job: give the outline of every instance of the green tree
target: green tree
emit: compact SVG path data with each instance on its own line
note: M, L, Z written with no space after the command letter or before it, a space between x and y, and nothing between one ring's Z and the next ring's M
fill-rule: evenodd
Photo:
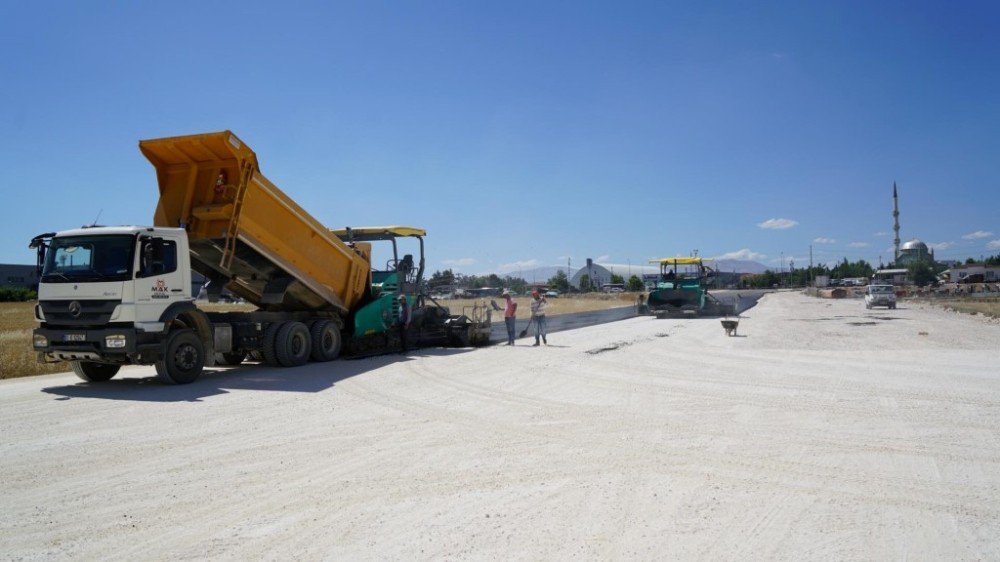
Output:
M965 264L970 265L975 264L976 262L975 258L969 257L965 260Z
M589 275L585 274L580 277L580 288L579 286L581 292L589 292L593 290L593 284L591 279Z
M614 274L612 274L610 278L610 283L613 284L620 284L624 285L625 283L624 277L620 275Z
M743 281L748 287L757 288L768 288L780 284L780 277L774 272L770 270L767 270L763 273L749 276Z
M527 288L527 283L524 279L517 277L507 277L504 281L504 286L512 292L516 294L520 294L526 292Z
M907 267L908 277L914 284L921 287L933 284L937 281L937 276L941 268L932 262L925 260L920 260L912 263Z
M548 280L548 286L557 290L562 293L569 292L569 281L565 272L561 270L558 270L555 275Z
M988 257L984 262L987 265L1000 265L1000 254L996 254L998 255Z
M870 278L874 271L873 267L869 263L864 260L859 260L856 262L849 262L846 257L829 271L832 278Z
M629 279L626 285L626 290L633 292L639 292L645 290L645 286L641 279L636 275L632 275Z
M428 286L433 289L434 288L453 285L455 282L455 275L451 269L447 269L443 271L435 271L431 276L428 282Z

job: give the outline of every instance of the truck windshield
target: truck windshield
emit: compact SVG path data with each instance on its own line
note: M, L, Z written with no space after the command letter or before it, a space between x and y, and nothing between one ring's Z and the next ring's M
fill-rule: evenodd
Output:
M99 235L97 236L77 236L52 239L47 250L41 281L49 283L96 281L122 281L131 278L135 237L131 235Z

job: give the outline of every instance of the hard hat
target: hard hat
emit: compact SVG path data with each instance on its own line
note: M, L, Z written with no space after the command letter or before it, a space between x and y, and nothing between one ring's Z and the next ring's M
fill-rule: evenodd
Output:
M407 301L406 296L401 294L400 296L399 294L398 300L403 301Z
M504 289L502 292L502 296L508 296L510 295L510 291L508 289Z

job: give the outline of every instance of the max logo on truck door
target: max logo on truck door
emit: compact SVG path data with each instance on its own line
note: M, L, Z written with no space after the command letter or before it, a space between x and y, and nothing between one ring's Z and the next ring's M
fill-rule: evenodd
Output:
M155 299L164 299L169 298L168 289L165 280L157 280L154 286L151 287L151 297Z

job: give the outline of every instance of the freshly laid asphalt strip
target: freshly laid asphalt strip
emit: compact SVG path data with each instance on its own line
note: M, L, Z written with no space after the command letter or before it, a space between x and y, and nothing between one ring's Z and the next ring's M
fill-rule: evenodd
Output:
M547 333L551 333L628 319L637 315L635 304L617 308L556 315L547 317ZM754 306L766 291L713 291L711 294L723 302L731 302L735 295L740 297L740 313ZM501 314L492 323L490 343L501 343L507 340L506 328ZM519 334L527 327L529 322L528 318L519 318L516 323L515 334ZM532 325L524 339L530 339L534 337L534 328Z

